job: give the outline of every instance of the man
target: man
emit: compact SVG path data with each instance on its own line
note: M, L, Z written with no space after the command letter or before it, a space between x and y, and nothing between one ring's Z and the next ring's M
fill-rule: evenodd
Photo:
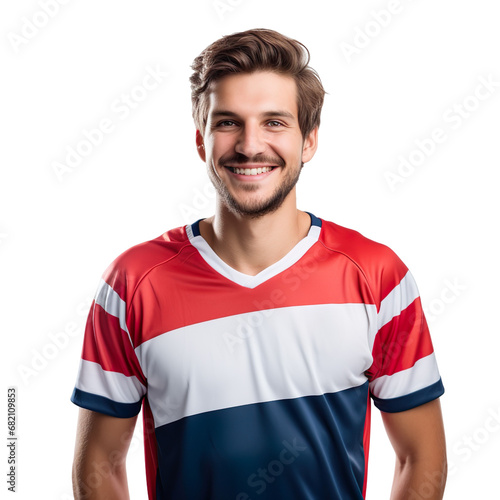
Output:
M444 392L415 282L405 265L391 250L352 231L297 209L295 186L302 168L315 155L324 91L318 76L308 65L310 55L303 45L271 30L251 30L219 39L194 60L191 82L197 149L217 193L215 214L130 249L117 258L104 274L89 315L79 373L72 401L81 406L73 472L75 498L128 499L125 458L137 417L142 405L149 499L164 500L326 499L353 500L365 498L370 428L370 397L380 410L397 458L392 499L442 499L446 475L445 441L439 399Z

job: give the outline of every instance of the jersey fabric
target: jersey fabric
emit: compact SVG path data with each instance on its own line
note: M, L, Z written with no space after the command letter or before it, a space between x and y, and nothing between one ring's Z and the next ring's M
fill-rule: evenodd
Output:
M220 259L199 233L199 221L173 230L124 252L105 270L88 317L81 360L72 402L82 407L116 417L133 417L143 410L147 481L150 500L247 500L251 499L356 500L365 498L369 446L371 401L383 412L401 412L440 397L444 391L415 281L406 266L389 248L366 238L361 234L311 215L310 231L286 256L253 277L239 272Z

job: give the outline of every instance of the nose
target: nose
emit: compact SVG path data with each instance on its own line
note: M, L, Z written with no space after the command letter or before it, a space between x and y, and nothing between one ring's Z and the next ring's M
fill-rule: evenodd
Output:
M245 123L240 132L236 141L235 147L235 151L249 158L264 153L265 147L263 137L263 132L258 124L254 123Z

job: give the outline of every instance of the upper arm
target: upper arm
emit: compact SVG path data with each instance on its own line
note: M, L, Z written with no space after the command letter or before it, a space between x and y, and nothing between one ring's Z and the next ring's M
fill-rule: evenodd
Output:
M409 460L424 460L445 466L446 462L446 449L444 428L439 398L409 410L393 413L381 412L383 422L392 445L400 462L405 462Z
M137 415L130 418L118 418L81 408L79 412L73 469L73 478L75 491L85 491L89 489L106 488L105 483L116 481L121 482L120 488L126 489L125 463L126 457L137 419Z

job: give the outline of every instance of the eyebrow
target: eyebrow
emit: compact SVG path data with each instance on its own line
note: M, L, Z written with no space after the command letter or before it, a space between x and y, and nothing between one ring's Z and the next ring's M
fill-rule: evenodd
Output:
M265 118L276 117L280 117L284 118L295 119L294 115L287 111L276 110L278 111L269 111L261 113L260 117L261 116ZM238 114L231 111L223 110L216 110L211 113L211 116L215 118L220 117L227 117L225 116L237 118Z

